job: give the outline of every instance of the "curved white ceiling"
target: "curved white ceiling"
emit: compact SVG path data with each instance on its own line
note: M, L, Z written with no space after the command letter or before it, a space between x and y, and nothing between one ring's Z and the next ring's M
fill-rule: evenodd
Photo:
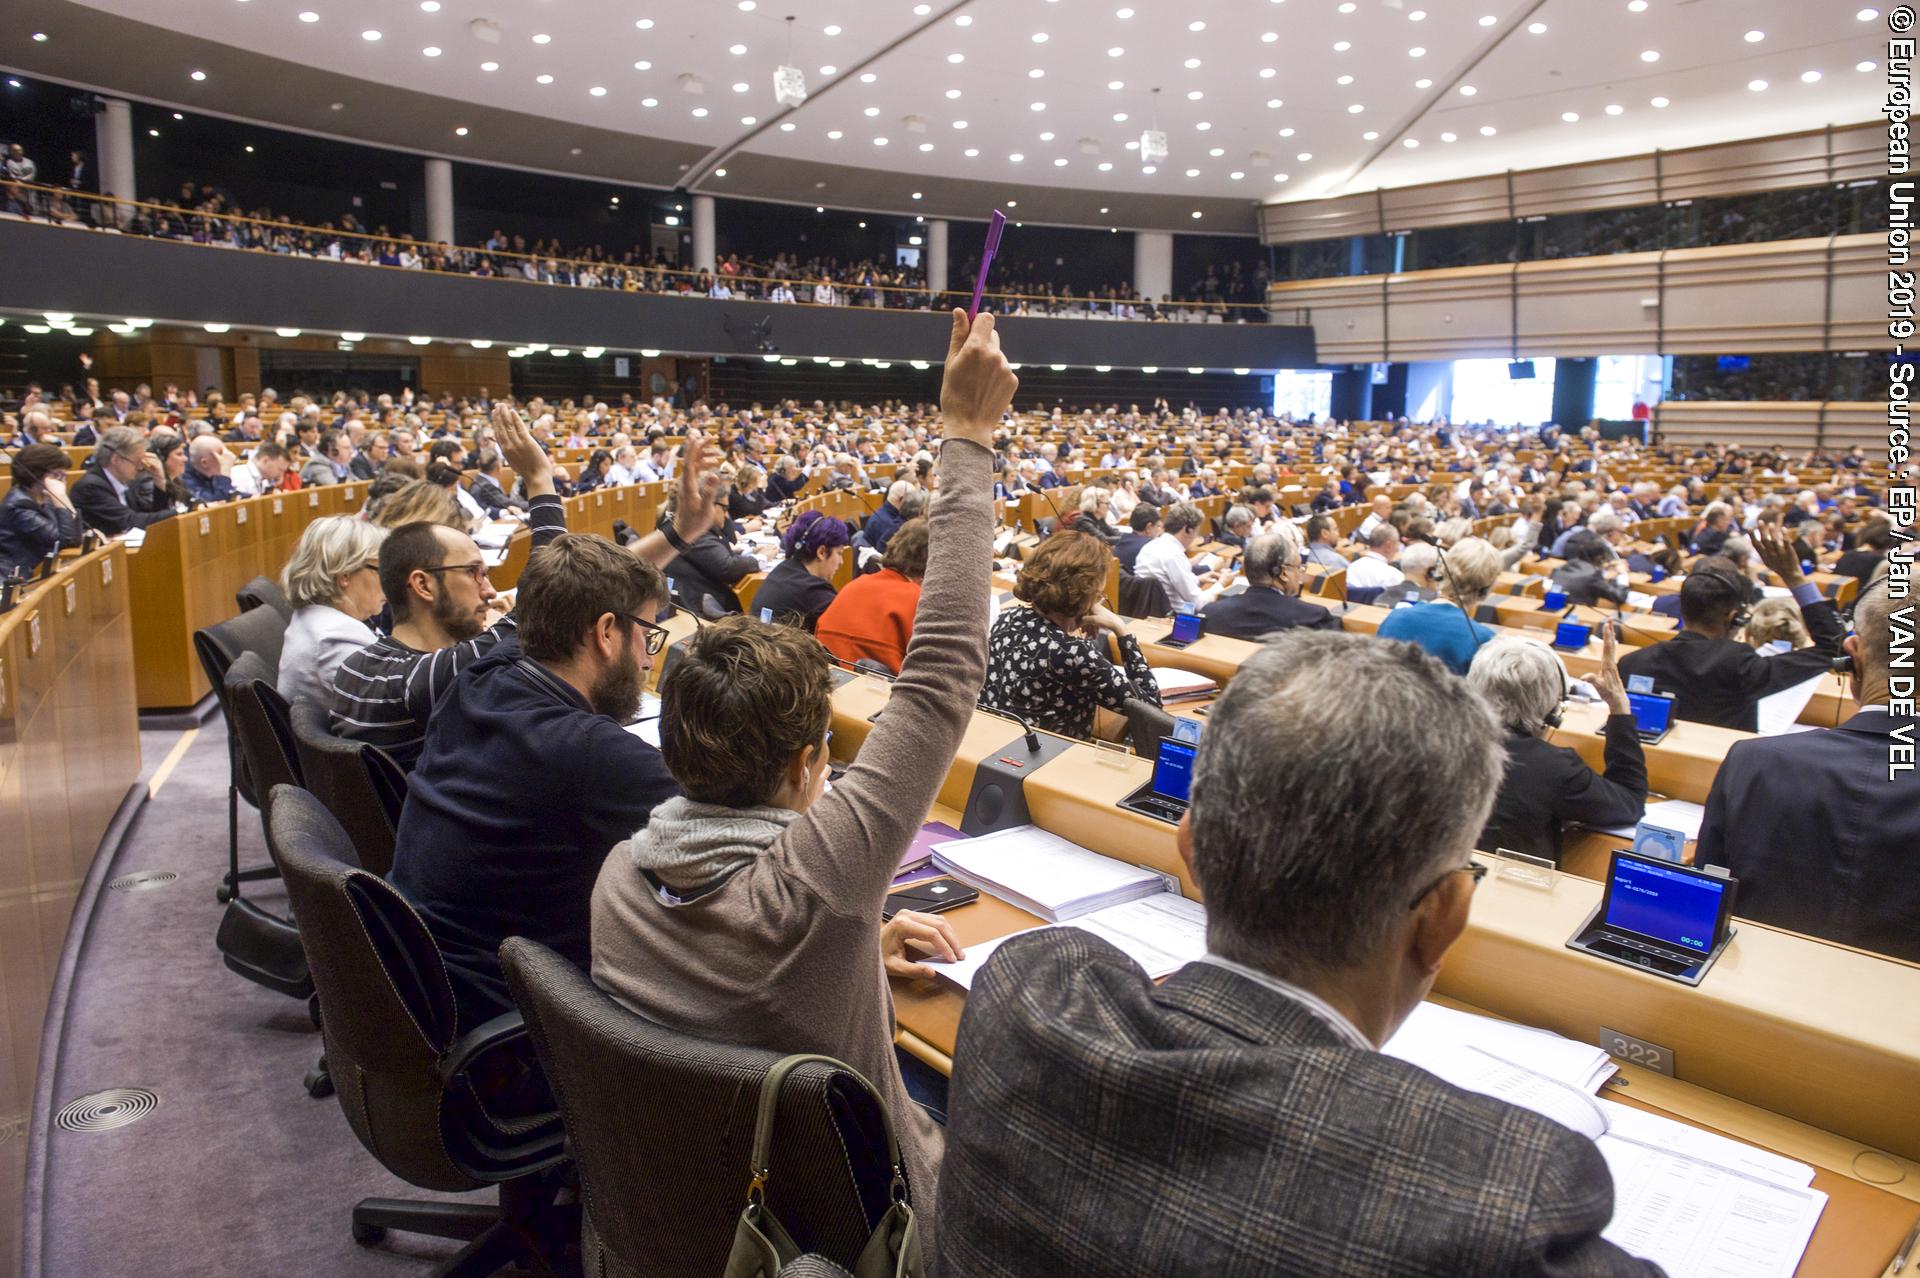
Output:
M1586 160L1869 119L1883 90L1884 20L1857 18L1854 4L1777 0L1067 0L629 0L584 0L82 0L94 8L226 45L460 101L709 147L719 168L729 150L895 171L905 191L920 177L951 177L1169 195L1290 199ZM813 96L790 113L774 102L773 72L790 54ZM249 112L182 65L179 99L230 112ZM1131 146L1154 123L1166 133L1171 154L1148 174ZM459 120L447 119L447 153L460 153ZM724 193L725 178L714 174L701 187Z

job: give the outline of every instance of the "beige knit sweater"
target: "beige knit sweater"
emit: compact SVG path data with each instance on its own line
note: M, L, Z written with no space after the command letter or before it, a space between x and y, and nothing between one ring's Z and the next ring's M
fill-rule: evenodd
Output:
M992 530L990 452L972 441L950 440L942 448L939 495L931 509L928 565L905 663L886 707L846 775L753 861L717 890L680 906L665 905L649 887L623 846L607 859L594 890L591 926L593 980L616 999L651 1020L704 1037L791 1053L823 1053L845 1061L873 1082L891 1107L928 1256L938 1170L944 1133L908 1096L893 1053L894 1013L880 954L881 909L899 860L926 817L957 750L984 678Z

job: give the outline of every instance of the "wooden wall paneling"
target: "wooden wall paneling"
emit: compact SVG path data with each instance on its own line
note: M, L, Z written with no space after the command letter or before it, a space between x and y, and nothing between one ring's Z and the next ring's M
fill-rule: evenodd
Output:
M191 646L183 551L187 529L183 520L176 518L149 527L143 545L128 561L130 601L136 659L137 697L141 709L182 708L195 704L209 689Z
M231 385L236 394L252 393L258 395L263 385L259 347L248 338L231 347L232 371Z
M1409 273L1388 277L1387 299L1391 358L1395 361L1506 357L1510 350L1513 266L1493 265Z
M1823 238L1771 243L1671 250L1665 255L1664 353L1693 354L1784 352L1819 350L1824 345L1828 241Z
M1563 354L1628 354L1652 352L1659 347L1659 307L1644 304L1658 301L1660 262L1659 253L1634 253L1591 259L1570 259L1523 263L1517 267L1519 352L1523 358Z
M1507 174L1500 173L1441 186L1429 185L1387 189L1378 195L1385 232L1405 231L1418 227L1431 227L1503 221L1511 217Z
M1577 210L1595 210L1641 206L1659 202L1658 167L1652 154L1608 160L1513 172L1514 216L1525 217L1550 215Z
M421 388L427 393L436 395L444 391L458 396L477 396L484 388L491 394L504 393L510 388L512 376L511 362L504 349L476 350L468 346L445 343L436 343L430 347L419 348Z
M1265 205L1261 212L1262 240L1268 243L1293 243L1378 233L1383 229L1380 223L1376 193L1367 191L1323 199L1294 201Z
M1876 350L1886 344L1887 258L1885 235L1865 234L1833 238L1831 249L1832 288L1829 350Z
M1385 321L1381 275L1371 275L1288 282L1275 287L1272 298L1275 310L1301 311L1314 329L1318 357L1323 364L1375 361L1385 359Z
M1708 148L1692 148L1663 154L1663 185L1666 199L1690 199L1818 185L1829 181L1829 140L1824 130L1728 143Z

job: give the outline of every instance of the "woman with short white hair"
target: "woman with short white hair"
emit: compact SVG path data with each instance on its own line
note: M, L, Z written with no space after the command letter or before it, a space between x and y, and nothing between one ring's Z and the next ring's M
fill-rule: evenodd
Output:
M1502 555L1483 539L1469 536L1454 545L1439 558L1441 599L1391 610L1377 631L1382 638L1414 642L1444 662L1455 674L1466 675L1477 650L1495 637L1493 629L1474 620L1474 614L1486 598L1502 569Z
M1602 664L1587 680L1608 704L1604 773L1595 773L1572 748L1551 744L1547 737L1558 724L1569 684L1559 657L1545 643L1510 637L1498 638L1478 651L1466 680L1469 687L1489 704L1506 729L1507 764L1501 787L1477 846L1484 851L1505 849L1560 862L1564 826L1572 822L1601 828L1636 825L1644 813L1648 785L1644 754L1617 666L1611 626L1604 631Z
M281 575L281 584L294 610L284 637L276 683L279 693L290 703L304 697L326 704L331 696L335 675L343 660L378 637L367 621L386 605L378 572L378 554L387 529L368 521L345 515L317 518L306 527Z

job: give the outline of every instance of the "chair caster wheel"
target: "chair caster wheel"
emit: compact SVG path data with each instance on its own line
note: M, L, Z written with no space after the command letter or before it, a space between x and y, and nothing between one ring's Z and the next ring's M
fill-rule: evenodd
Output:
M222 885L216 889L216 901L223 905L230 902L234 899L234 890L231 886Z
M306 1075L304 1083L308 1095L315 1099L324 1099L334 1094L334 1087L329 1072L317 1067Z
M386 1229L381 1226L353 1221L351 1225L352 1236L355 1242L364 1245L373 1245L379 1243L386 1235Z

